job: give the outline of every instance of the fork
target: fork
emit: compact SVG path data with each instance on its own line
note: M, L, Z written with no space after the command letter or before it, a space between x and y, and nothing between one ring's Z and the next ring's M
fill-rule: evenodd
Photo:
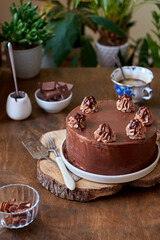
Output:
M57 148L53 140L50 135L50 134L46 133L48 134L42 135L42 136L46 146L48 150L48 151L52 151L54 153L56 162L62 174L64 181L66 185L70 190L74 190L75 188L75 182L69 173L66 167L63 162L62 158L59 155L57 151Z

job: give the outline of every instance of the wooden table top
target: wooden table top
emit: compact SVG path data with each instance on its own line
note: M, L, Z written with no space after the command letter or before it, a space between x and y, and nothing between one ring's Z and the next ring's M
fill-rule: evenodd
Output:
M28 119L21 121L10 120L6 114L6 102L8 94L14 90L13 80L10 70L6 69L2 69L0 80L0 106L1 104L0 120L0 186L13 183L23 183L32 186L39 192L40 198L39 211L37 216L33 223L22 229L14 230L0 229L0 240L9 239L16 240L21 239L26 240L30 239L35 240L47 239L66 240L99 240L103 239L112 240L116 239L135 240L150 239L159 240L160 230L160 186L158 185L152 188L143 189L135 188L125 188L120 192L112 196L100 198L90 202L84 203L76 202L62 199L55 196L44 188L37 180L37 173L36 160L33 159L22 144L22 140L35 136L40 137L42 133L65 128L65 117L73 108L80 104L84 96L89 95L93 95L97 100L104 99L117 99L110 76L113 69L101 68L79 68L75 69L67 68L59 68L55 69L43 69L37 77L29 80L18 80L19 89L28 93L32 103L32 114ZM43 111L36 103L34 97L34 93L38 86L38 81L52 81L50 80L69 82L74 84L72 103L63 111L57 114L50 114ZM151 85L153 92L153 96L151 100L143 102L145 105L150 107L158 123L158 127L160 130L160 69L152 69L154 75L154 79Z

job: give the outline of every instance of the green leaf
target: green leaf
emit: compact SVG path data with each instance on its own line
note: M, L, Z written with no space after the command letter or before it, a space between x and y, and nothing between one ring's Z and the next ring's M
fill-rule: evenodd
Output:
M155 22L158 23L159 23L159 21L160 17L156 11L153 11L152 14L152 16Z
M107 29L107 30L116 34L125 39L127 39L127 37L125 33L114 23L108 19L103 17L96 16L92 16L92 15L88 17L94 22L94 23L99 25L105 29Z
M77 8L81 0L76 0L75 3L75 8Z
M107 13L108 7L108 0L100 0L100 3L105 13Z
M147 67L148 65L148 61L149 55L148 50L149 52L148 44L146 39L145 38L140 49L139 58L138 65L140 66Z
M97 59L95 51L88 39L84 39L83 45L81 49L81 60L82 66L87 67L96 67L97 65Z
M160 65L160 60L159 51L159 47L157 43L155 43L157 42L153 40L149 34L147 34L147 40L149 47L151 51L152 61L153 59L153 65L154 67L158 67L159 69Z
M55 34L56 34L54 38L52 38L52 43L50 41L50 44L52 44L53 53L54 60L58 66L64 61L68 54L71 50L78 36L79 32L79 26L75 15L71 15L66 19L60 22L55 30Z
M76 53L72 58L71 63L71 67L77 67L78 63L78 55Z

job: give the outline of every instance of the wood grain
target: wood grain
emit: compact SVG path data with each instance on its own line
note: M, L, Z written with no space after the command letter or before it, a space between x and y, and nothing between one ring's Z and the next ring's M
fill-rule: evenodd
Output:
M27 92L31 100L33 109L30 117L23 121L14 121L8 118L6 114L6 102L8 94L14 90L13 80L11 73L8 69L2 69L2 73L0 79L0 186L12 183L24 183L33 187L39 192L40 198L39 212L35 220L27 228L16 230L0 230L0 239L3 240L9 239L14 240L45 240L55 239L58 240L99 240L103 239L110 240L151 240L159 240L160 232L160 213L159 209L160 201L160 188L159 184L151 188L132 188L127 186L116 194L111 196L98 198L93 201L84 203L66 200L56 196L42 186L37 179L37 163L26 150L22 144L22 140L35 136L39 137L44 133L65 128L65 118L68 113L81 102L85 95L94 95L97 100L104 99L117 99L110 76L113 69L105 68L78 68L76 69L62 68L49 69L42 70L38 76L32 79L24 80L18 79L18 83L19 89ZM38 86L38 82L47 81L52 80L74 83L73 96L71 104L63 111L57 114L49 114L43 111L36 103L34 97L34 93ZM143 102L146 106L150 107L158 124L160 130L160 86L159 82L160 74L160 69L152 69L154 75L154 79L151 85L153 92L153 96L151 100Z
M65 185L63 178L59 169L55 165L48 161L44 160L39 160L37 163L37 177L40 182L46 189L50 191L58 197L63 198L70 200L85 202L90 201L103 196L109 196L114 194L120 191L126 185L134 187L150 187L155 185L160 182L160 162L156 167L151 173L144 177L134 181L128 183L118 184L103 184L85 180L86 179L82 179L76 182L76 188L74 191L70 191ZM66 137L66 129L61 130L49 132L50 136L54 139L58 151L60 154L60 147L62 142ZM55 161L55 157L52 151L50 154L50 158ZM41 142L45 145L42 137ZM158 136L159 139L159 133Z

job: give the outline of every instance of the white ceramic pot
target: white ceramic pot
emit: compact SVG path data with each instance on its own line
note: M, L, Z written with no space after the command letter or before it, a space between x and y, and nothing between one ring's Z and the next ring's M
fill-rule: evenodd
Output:
M41 65L42 57L42 45L40 45L38 46L30 49L22 50L13 50L15 65L16 74L18 78L26 79L31 78L35 76L39 73Z
M13 97L15 94L15 92L10 93L8 96L6 106L6 110L7 114L11 119L16 120L23 120L29 117L32 111L32 107L31 102L27 94L27 93L20 91L19 92L23 97L15 99L15 97Z
M41 68L52 68L56 67L56 63L54 61L52 54L52 50L49 50L45 55L44 50L43 48L42 53L42 59Z
M99 43L97 39L95 42L96 52L98 60L99 65L102 67L115 67L115 62L114 57L118 55L119 49L121 52L122 56L126 59L128 57L129 49L129 44L127 41L125 44L118 46L106 46Z

